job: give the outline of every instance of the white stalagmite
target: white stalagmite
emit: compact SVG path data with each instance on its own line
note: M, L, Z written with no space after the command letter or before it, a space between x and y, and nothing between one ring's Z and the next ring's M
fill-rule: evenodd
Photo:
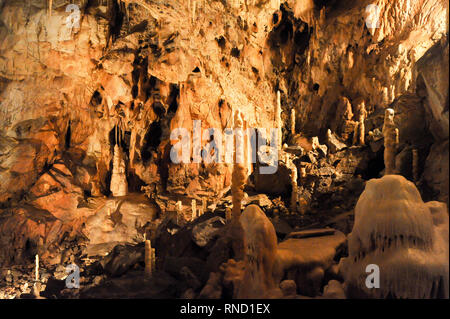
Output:
M364 101L360 101L357 107L358 111L358 121L356 126L355 126L353 138L353 145L365 145L365 120L367 117L367 112L366 110Z
M278 144L277 146L280 151L282 147L282 122L281 115L282 111L281 104L281 94L279 90L277 92L277 101L275 111L275 127L277 128L278 132Z
M39 257L36 253L35 258L35 281L38 282L39 280Z
M345 281L349 298L371 297L376 298L449 298L449 279L448 212L445 204L436 202L424 203L415 185L400 175L387 175L379 179L373 179L368 182L355 207L355 221L353 229L348 238L349 257L342 260L341 268ZM378 265L380 272L380 278L379 289L369 289L366 285L367 276L366 267L371 264Z
M243 149L244 142L243 131L243 122L241 113L236 110L234 118L234 126L237 130L236 137L236 144L235 161L233 167L231 188L233 208L232 209L232 216L233 222L238 222L241 212L242 201L244 196L244 186L246 182L247 178L247 172L245 160L245 153Z
M113 169L111 179L110 189L114 197L122 196L126 196L128 193L128 186L125 171L125 164L122 153L117 143L114 148Z

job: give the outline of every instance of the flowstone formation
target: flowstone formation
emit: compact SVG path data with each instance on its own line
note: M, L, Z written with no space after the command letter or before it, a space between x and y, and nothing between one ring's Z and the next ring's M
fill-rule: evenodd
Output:
M240 298L249 299L268 298L273 295L276 287L277 287L272 274L276 257L277 243L277 238L273 224L270 221L259 207L255 205L250 205L244 211L240 219L244 235L244 272L241 284L237 289L237 294L233 297Z
M424 203L417 189L413 183L398 175L387 175L379 179L373 179L367 182L366 187L355 208L355 223L352 231L348 237L349 256L342 260L341 269L345 282L347 298L449 298L449 244L448 240L449 220L446 204L435 202ZM379 269L379 287L374 288L367 284L368 273L366 269L369 265L376 265Z

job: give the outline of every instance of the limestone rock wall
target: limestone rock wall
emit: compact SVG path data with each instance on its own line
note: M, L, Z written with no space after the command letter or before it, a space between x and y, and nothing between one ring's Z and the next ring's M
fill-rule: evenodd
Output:
M47 1L0 1L0 206L7 207L17 204L42 175L57 162L63 162L73 176L73 182L88 196L99 191L108 196L113 146L117 143L123 148L130 191L140 191L140 186L153 184L155 190L180 194L217 196L231 182L231 167L224 164L208 166L193 164L172 164L169 157L171 128L182 127L192 131L192 120L201 120L203 129L232 127L233 111L241 110L246 126L270 128L274 126L277 90L281 92L284 141L288 141L290 108L296 110L296 130L306 136L318 136L322 141L328 129L349 141L359 115L357 105L364 101L368 114L366 133L381 126L383 110L388 106L407 105L395 111L404 124L426 115L427 120L417 131L407 125L401 136L411 136L402 143L421 148L422 167L428 155L436 163L421 170L434 197L449 198L439 159L448 155L448 148L435 146L432 152L424 144L436 143L448 145L448 79L448 7L444 0L395 1L377 0L379 28L367 28L367 1L240 1L180 1L133 0L123 1L74 1L80 8L79 26L74 22L74 11L66 12L68 1L53 1L51 9Z

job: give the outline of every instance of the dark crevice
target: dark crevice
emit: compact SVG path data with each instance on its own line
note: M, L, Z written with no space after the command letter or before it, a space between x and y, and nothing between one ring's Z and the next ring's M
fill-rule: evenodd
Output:
M169 104L168 113L173 113L174 115L177 111L178 107L178 103L177 99L179 95L179 89L178 85L174 84L171 84L171 89L169 99Z
M159 145L161 141L162 133L162 129L160 120L156 122L153 122L150 126L144 138L144 143L143 148L141 153L143 162L146 162L152 158L153 151L154 152L156 152Z
M65 149L69 149L71 145L71 124L70 120L69 120L66 133L65 136Z
M230 52L231 56L232 56L236 58L239 58L240 56L240 50L238 48L234 47L233 49L232 47L231 54Z
M356 170L355 175L361 175L361 177L365 180L369 180L375 178L379 178L381 173L384 169L385 168L384 161L384 148L383 148L377 152L374 157L369 160L367 164L367 168L363 171L357 171Z

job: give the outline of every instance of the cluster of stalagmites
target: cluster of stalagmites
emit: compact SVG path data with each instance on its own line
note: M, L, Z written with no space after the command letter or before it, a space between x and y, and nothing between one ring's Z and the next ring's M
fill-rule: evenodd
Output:
M354 297L361 298L448 298L448 259L449 255L448 242L448 214L446 205L438 202L424 203L415 185L399 175L395 175L395 154L398 141L398 130L394 123L394 110L386 109L383 130L385 148L384 153L386 168L384 178L369 180L355 208L355 224L352 232L348 237L349 257L341 259L340 270L344 280L344 285L335 280L331 280L324 290L323 295L328 298ZM232 262L222 267L235 284L233 298L270 298L286 296L286 291L291 290L296 294L295 281L293 289L287 279L281 283L277 281L275 266L277 258L277 239L274 226L257 205L249 205L241 214L242 188L245 180L236 173L243 169L235 164L232 183L233 197L233 215L242 228L241 237L234 240L243 242L243 263ZM291 201L291 211L297 211L297 169L286 153L285 162L291 173L292 190ZM354 143L364 145L364 121L367 113L362 102L359 109L360 121L355 129ZM367 284L367 267L373 264L379 267L381 280L380 287L370 288ZM244 273L240 278L237 274L240 270ZM330 139L332 132L327 132Z

